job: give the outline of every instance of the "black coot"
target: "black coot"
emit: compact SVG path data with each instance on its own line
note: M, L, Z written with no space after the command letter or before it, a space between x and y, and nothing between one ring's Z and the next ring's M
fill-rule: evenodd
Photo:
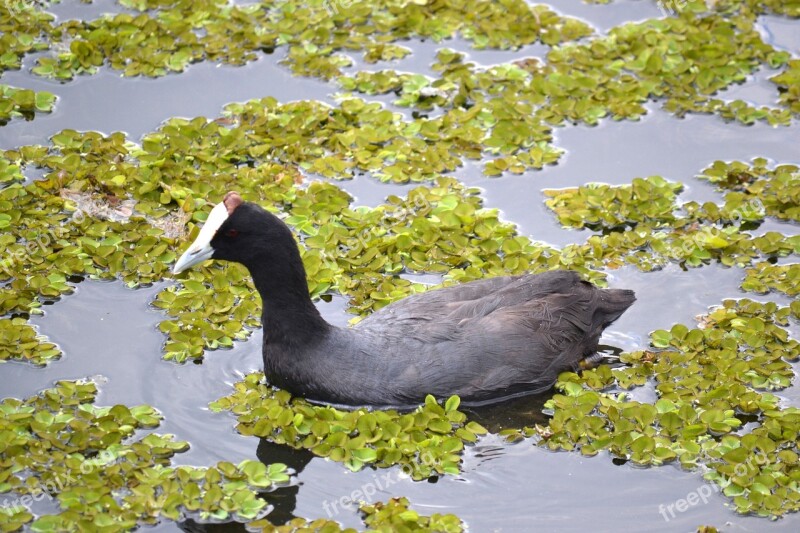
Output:
M269 382L310 400L347 405L405 406L421 402L428 393L440 398L456 394L468 403L482 403L524 393L543 392L552 386L561 371L577 369L581 361L595 353L601 332L636 301L632 290L598 289L568 271L485 279L415 295L383 308L349 329L332 326L322 318L310 298L304 269L293 234L281 220L253 203L244 202L238 194L230 191L212 211L196 240L173 267L176 274L208 258L239 262L247 267L263 300L264 370Z

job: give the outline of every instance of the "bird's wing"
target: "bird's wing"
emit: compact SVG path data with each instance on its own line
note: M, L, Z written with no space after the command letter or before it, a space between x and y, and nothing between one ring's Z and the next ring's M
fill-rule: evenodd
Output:
M406 322L401 329L406 329L406 349L415 346L413 356L398 355L399 382L432 384L434 394L453 393L476 400L495 396L500 389L517 390L544 390L552 386L560 372L577 364L587 353L595 349L600 329L595 334L592 322L592 293L587 292L574 294L557 293L512 306L496 306L489 312L461 319L449 318L414 324ZM400 332L393 331L392 336Z
M414 295L394 303L374 313L355 326L358 330L384 335L388 330L399 336L417 338L423 341L451 340L456 330L464 325L466 320L482 319L501 309L508 309L510 313L522 316L544 316L554 311L548 309L548 296L561 294L573 297L578 285L582 284L577 275L571 272L550 272L546 274L491 278L435 290ZM477 326L473 322L470 327Z

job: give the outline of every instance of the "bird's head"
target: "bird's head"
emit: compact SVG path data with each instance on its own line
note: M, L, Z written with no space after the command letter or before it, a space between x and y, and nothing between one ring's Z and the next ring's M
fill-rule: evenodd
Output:
M282 221L256 204L244 201L238 193L231 191L226 194L223 200L213 208L196 239L177 261L173 269L173 274L178 274L208 259L226 260L241 263L249 268L259 261L280 260L280 254L286 246L284 242L288 236L294 246L290 231Z

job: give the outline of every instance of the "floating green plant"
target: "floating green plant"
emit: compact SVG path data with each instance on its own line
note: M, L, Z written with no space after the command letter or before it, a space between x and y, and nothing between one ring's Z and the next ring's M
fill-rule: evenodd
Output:
M391 498L386 502L379 502L372 504L363 503L359 508L367 531L382 531L458 533L464 530L464 525L458 517L452 514L445 514L421 515L415 511L410 509L408 498ZM247 525L249 530L258 531L264 533L298 533L305 532L328 533L356 533L355 529L349 528L343 529L339 523L331 520L319 519L313 521L302 518L296 518L281 526L277 526L265 519L252 522Z
M660 268L673 261L693 268L716 260L727 266L747 266L759 258L776 258L800 253L800 236L786 236L777 232L768 232L758 236L751 235L747 229L759 226L767 215L782 219L793 216L798 204L794 198L800 191L792 165L782 165L773 170L761 169L768 176L755 187L750 181L746 192L737 186L730 186L722 204L689 202L679 205L676 196L683 185L669 183L658 177L636 178L631 185L590 184L570 189L544 191L547 206L554 210L563 225L578 228L590 228L603 234L590 236L585 243L567 246L561 252L561 260L591 268L616 268L625 264L632 264L646 271ZM700 177L716 176L727 171L728 163L717 162Z
M793 59L788 62L785 71L769 79L779 87L779 102L792 111L795 115L800 114L800 59Z
M635 178L631 185L613 186L601 184L586 184L577 188L560 190L545 190L546 205L554 211L562 225L578 228L589 227L593 229L613 229L648 221L654 227L669 227L675 222L676 196L683 188L682 184L669 182L658 176L643 178Z
M604 117L635 120L646 113L644 103L653 98L663 101L665 108L681 116L689 112L712 113L747 124L757 121L786 125L796 111L796 61L763 41L755 27L756 16L770 9L747 1L723 10L694 1L670 17L615 27L608 35L589 38L593 30L580 20L560 16L547 7L516 0L505 2L416 2L396 0L373 2L290 1L276 5L266 2L232 6L221 0L163 2L142 0L124 0L121 4L141 12L108 15L92 21L67 21L57 24L33 2L13 2L0 10L0 25L8 51L0 57L0 68L19 69L22 56L35 51L46 51L33 69L34 74L66 80L106 65L128 76L159 76L184 70L191 63L206 60L241 65L283 46L287 49L283 62L296 74L337 81L343 88L370 94L398 91L398 104L427 110L439 105L445 114L437 119L420 118L406 136L437 144L439 157L468 148L473 155L476 148L499 151L504 155L484 167L487 175L522 171L558 161L560 150L551 144L550 126L573 122L595 124ZM553 46L544 63L534 60L483 68L447 51L436 66L442 77L435 79L390 71L342 73L353 61L349 54L363 53L367 62L391 61L408 54L408 49L395 43L412 39L431 39L438 42L459 35L478 48L514 49L537 42ZM719 91L744 80L760 68L780 69L784 71L772 77L779 105L756 108L741 100L727 101L715 96ZM411 172L380 176L392 180L431 179ZM332 167L363 162L350 156ZM390 147L401 152L395 162L416 151ZM790 14L791 7L775 6Z
M366 466L387 467L398 465L415 480L443 474L457 474L460 470L460 454L465 444L475 442L478 435L486 434L486 429L475 422L467 422L466 415L458 410L460 400L454 396L440 406L432 396L427 397L424 405L409 413L400 413L394 410L369 410L365 408L349 411L313 405L300 398L292 398L288 392L262 384L263 374L254 372L235 385L235 393L211 403L213 411L229 410L238 417L237 430L244 435L261 437L276 443L309 450L315 454L342 463L351 470L360 470Z
M674 262L696 267L716 260L728 266L748 266L757 261L799 253L800 237L770 232L755 237L745 231L746 224L759 224L766 216L793 217L796 172L789 165L759 170L765 177L748 181L748 190L728 189L723 204L689 202L679 206L675 195L680 187L655 177L636 181L630 186L590 186L546 193L564 223L609 230L559 250L518 235L513 226L500 220L497 211L483 208L477 191L443 178L375 208L352 208L350 196L331 183L317 182L301 188L298 166L268 162L273 155L282 153L302 166L322 153L299 139L310 134L308 121L336 129L349 119L346 111L373 107L360 101L347 100L339 110L307 104L282 105L269 99L228 107L232 122L174 119L136 146L117 133L109 136L65 130L52 138L52 147L28 146L2 153L11 176L20 176L27 166L44 167L46 178L24 185L15 182L0 191L4 214L0 221L0 240L8 250L1 263L8 283L0 289L0 311L25 315L38 312L42 302L71 293L73 277L120 278L132 287L164 279L176 255L176 236L183 235L185 221L203 222L212 202L231 189L238 189L245 197L283 214L299 235L312 297L338 292L348 297L353 311L362 315L425 287L400 277L403 272L443 273L447 282L558 268L571 268L602 284L600 269L632 264L646 271ZM245 271L239 267L215 265L189 273L184 283L161 290L153 303L171 316L159 326L168 336L164 357L180 362L201 357L206 349L225 347L248 336L257 325L261 306ZM17 321L15 336L25 336L23 321ZM783 179L781 188L770 186L773 176Z
M735 161L729 163L718 161L708 168L704 169L698 177L709 181L722 190L731 191L727 193L726 198L735 195L744 202L759 203L765 210L766 214L782 220L800 222L800 168L794 165L779 165L770 170L767 160L756 157L751 164Z
M21 68L21 60L27 54L47 50L49 46L48 38L53 28L52 23L55 17L43 11L37 3L24 0L10 0L0 4L0 51L0 72L7 70L16 70Z
M52 111L56 98L54 94L45 91L39 92L34 92L33 90L16 88L6 85L0 84L0 126L12 118L22 116L22 117L31 118L35 112L48 112Z
M17 531L21 529L33 519L33 515L24 507L16 507L0 508L0 531L7 532Z
M0 184L5 185L9 183L24 181L24 177L19 166L10 162L8 159L0 155ZM7 213L2 213L2 218L0 218L0 229L7 227L9 225L10 217Z
M800 292L800 264L777 265L773 265L767 262L762 262L754 265L754 267L746 270L746 276L742 283L742 289L749 291L764 294L772 290L776 290L792 297L797 296Z
M800 358L800 343L790 338L785 328L791 315L797 318L800 306L780 307L773 303L726 300L723 305L702 318L699 328L691 329L678 323L669 330L656 330L650 337L654 350L624 354L622 360L630 366L611 369L605 365L582 374L566 373L561 375L557 387L564 393L555 395L548 403L554 415L546 427L525 430L525 436L535 433L541 436L540 444L550 449L578 450L585 455L594 455L603 450L639 464L659 464L676 461L688 469L703 464L711 470L704 477L720 485L724 494L732 498L736 511L764 516L777 516L800 509L797 431L800 427L800 414L796 408L782 407L777 397L770 392L788 388L794 375L790 362ZM654 404L628 400L623 391L649 382L653 383L659 398ZM756 424L749 432L739 432L744 417ZM511 438L519 438L519 433L511 432Z
M405 498L392 498L387 503L379 502L374 504L361 506L361 511L364 516L364 522L371 529L378 531L382 530L405 531L460 533L464 529L463 524L459 518L452 514L442 514L436 513L429 516L421 515L414 511L408 509L409 501Z
M25 400L8 398L0 401L0 493L8 493L11 504L3 508L3 531L13 531L28 523L33 531L97 530L126 531L141 525L157 523L162 517L177 520L189 516L202 520L252 520L264 514L266 503L257 493L289 481L286 467L281 464L265 465L258 461L247 460L237 465L222 461L213 467L170 466L171 456L189 448L189 443L174 440L174 436L151 433L137 437L134 432L159 426L161 415L149 405L100 407L93 404L98 390L93 382L59 381L55 387ZM27 508L44 497L58 503L59 513L34 517Z
M561 17L545 6L532 6L520 1L500 5L484 0L467 5L462 2L423 3L392 0L372 3L315 1L307 2L287 2L279 6L264 2L247 5L232 5L220 0L162 2L142 0L121 0L122 5L141 11L139 15L126 13L106 16L93 21L66 21L57 25L33 3L19 2L25 15L23 22L32 32L13 42L7 62L11 68L19 68L19 58L33 49L50 49L54 53L38 60L34 73L66 80L80 73L93 73L100 65L107 64L129 76L141 75L156 76L184 70L189 63L206 60L237 64L255 60L259 51L271 51L280 46L288 47L285 61L295 73L329 78L337 76L350 61L343 51L362 50L368 62L392 60L404 56L408 51L391 42L412 37L442 40L460 33L478 48L492 47L511 48L539 41L552 45L586 36L591 32L587 25L575 19ZM8 5L4 10L7 15L15 14Z
M36 365L43 365L62 356L61 352L56 345L48 341L45 336L39 335L33 327L29 325L24 318L19 317L15 318L0 318L0 361L9 360L26 360Z

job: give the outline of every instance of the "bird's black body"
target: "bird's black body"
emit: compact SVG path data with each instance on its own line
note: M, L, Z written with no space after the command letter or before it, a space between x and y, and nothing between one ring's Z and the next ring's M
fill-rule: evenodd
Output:
M323 320L309 297L307 283L297 245L289 229L279 219L253 204L243 202L230 214L211 241L215 258L240 262L248 268L263 301L264 371L270 383L312 400L343 405L405 406L421 402L428 393L440 398L455 394L467 402L485 402L526 392L541 392L551 387L560 372L577 368L581 360L595 353L602 330L619 317L635 300L633 291L596 288L569 271L486 279L414 295L383 308L349 329L332 326Z

